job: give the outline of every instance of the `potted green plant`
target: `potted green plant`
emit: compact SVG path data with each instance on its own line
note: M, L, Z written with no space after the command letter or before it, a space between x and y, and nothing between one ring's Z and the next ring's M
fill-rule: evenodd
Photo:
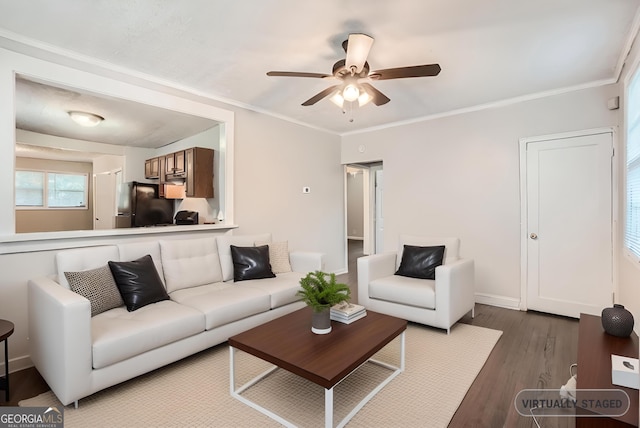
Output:
M312 320L312 332L319 334L326 334L331 331L330 308L334 305L349 299L351 290L346 284L338 283L334 273L329 274L319 271L309 272L305 277L300 280L301 289L297 293L302 299L313 311Z

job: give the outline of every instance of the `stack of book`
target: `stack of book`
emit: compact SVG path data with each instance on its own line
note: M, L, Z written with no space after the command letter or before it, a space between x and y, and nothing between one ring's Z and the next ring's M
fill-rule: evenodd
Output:
M366 316L366 311L365 307L360 305L344 302L342 302L330 308L330 319L334 321L340 322L345 324L349 324L353 322Z

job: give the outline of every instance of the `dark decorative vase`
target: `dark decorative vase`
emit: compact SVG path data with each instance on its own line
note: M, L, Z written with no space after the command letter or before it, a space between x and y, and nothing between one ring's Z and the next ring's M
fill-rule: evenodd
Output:
M320 312L312 311L312 332L316 334L327 334L331 332L330 307L327 307Z
M633 315L620 304L614 304L613 307L603 309L601 316L602 325L606 333L619 337L629 337L633 331L634 323Z

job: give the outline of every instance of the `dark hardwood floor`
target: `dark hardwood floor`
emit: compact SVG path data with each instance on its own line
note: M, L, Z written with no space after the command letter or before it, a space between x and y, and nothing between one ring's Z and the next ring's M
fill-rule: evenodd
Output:
M48 386L44 380L34 367L30 368L10 373L9 379L10 385L10 400L6 402L4 390L0 392L0 406L17 406L19 401L33 397L49 390Z
M578 320L534 312L523 312L477 304L474 319L468 315L460 322L500 330L504 333L493 350L487 362L468 392L451 422L450 427L536 427L532 418L520 416L514 409L514 397L520 390L528 388L558 388L569 379L569 366L577 360ZM18 401L40 394L49 388L33 367L10 374L11 395L9 403L4 401L4 394L0 392L0 405L17 405ZM357 280L356 259L362 255L362 241L349 241L349 273L338 276L338 280L349 285L352 290L353 301L357 301ZM560 427L574 427L574 420L569 418L545 418L538 421L543 428Z

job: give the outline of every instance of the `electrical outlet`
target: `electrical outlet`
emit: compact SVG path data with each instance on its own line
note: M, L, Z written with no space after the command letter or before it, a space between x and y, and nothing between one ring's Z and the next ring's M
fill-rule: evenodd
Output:
M305 187L302 188L302 192L305 194L311 193L310 192L310 187L305 186Z

